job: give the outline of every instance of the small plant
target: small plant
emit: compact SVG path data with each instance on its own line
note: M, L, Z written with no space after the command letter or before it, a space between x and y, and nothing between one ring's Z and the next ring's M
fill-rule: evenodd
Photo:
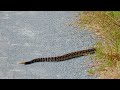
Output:
M94 75L95 73L95 69L93 68L91 68L88 70L87 71L90 75Z

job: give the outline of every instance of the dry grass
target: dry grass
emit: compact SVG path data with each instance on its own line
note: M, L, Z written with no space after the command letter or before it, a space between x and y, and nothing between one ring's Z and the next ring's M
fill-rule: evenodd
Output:
M79 20L78 20L76 25L82 27L86 27L95 32L94 35L95 36L97 36L98 40L94 47L97 49L95 60L97 63L96 70L89 70L90 73L94 73L95 72L100 75L100 78L109 78L111 79L116 78L120 78L120 46L120 16L120 12L110 11L85 11L80 15Z

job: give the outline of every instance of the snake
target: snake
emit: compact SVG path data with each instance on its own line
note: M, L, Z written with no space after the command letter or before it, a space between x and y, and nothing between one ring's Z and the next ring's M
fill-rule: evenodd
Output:
M89 54L94 54L96 50L95 48L89 48L91 49L82 50L69 53L59 56L50 57L38 58L33 59L29 61L25 61L18 63L21 64L27 65L32 64L36 62L58 62L68 60L79 57L88 55Z

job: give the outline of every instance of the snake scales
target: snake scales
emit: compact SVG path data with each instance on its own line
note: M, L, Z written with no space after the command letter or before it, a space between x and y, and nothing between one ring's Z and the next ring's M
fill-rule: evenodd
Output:
M73 52L59 56L53 57L39 58L34 59L30 61L22 62L18 63L21 64L25 64L26 65L31 64L37 62L56 62L68 60L74 58L76 58L82 56L86 56L86 55L95 53L96 49L95 48L91 48L91 49L84 50Z

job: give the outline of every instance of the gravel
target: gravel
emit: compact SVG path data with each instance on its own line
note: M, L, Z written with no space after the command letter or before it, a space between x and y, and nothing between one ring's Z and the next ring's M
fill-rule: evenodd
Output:
M95 78L97 77L88 75L86 71L88 70L87 65L91 64L91 60L90 56L85 56L77 58L72 59L67 61L59 62L43 62L35 63L30 65L26 65L16 64L19 62L24 61L28 61L35 58L62 55L67 53L84 49L91 47L94 44L95 40L88 34L92 33L87 31L70 25L68 25L76 19L75 15L78 15L79 11L1 11L0 14L0 78L3 79L90 79Z

